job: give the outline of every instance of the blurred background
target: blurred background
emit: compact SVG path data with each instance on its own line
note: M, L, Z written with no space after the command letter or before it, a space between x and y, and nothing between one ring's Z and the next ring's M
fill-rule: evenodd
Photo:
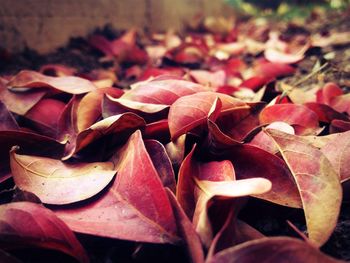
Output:
M33 49L41 53L46 53L66 44L71 37L86 36L97 28L102 28L107 25L116 29L127 29L134 27L141 31L150 32L172 30L181 31L191 26L204 17L240 17L248 15L278 17L284 19L291 19L298 18L308 15L315 6L332 9L339 9L344 8L348 5L350 0L314 0L310 1L292 0L285 1L279 0L268 1L256 0L139 0L59 0L0 0L0 48L13 52L21 51L25 48Z

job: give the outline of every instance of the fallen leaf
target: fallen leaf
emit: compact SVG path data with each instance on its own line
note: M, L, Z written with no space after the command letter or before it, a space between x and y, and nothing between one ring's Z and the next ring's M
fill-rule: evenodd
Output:
M90 262L83 248L71 230L51 211L40 205L28 202L12 202L14 203L4 204L0 206L0 243L2 248L5 249L28 247L37 247L57 250L72 256L80 262L85 263Z
M184 134L192 129L205 123L209 112L217 97L221 99L222 105L220 116L231 113L235 111L245 109L249 109L249 106L244 102L224 94L212 92L200 92L179 98L175 103L171 105L168 116L170 133L173 140Z
M77 130L80 131L84 130L88 128L101 118L102 114L102 101L105 93L115 98L120 97L121 93L121 90L114 88L100 88L95 91L90 92L85 95L79 102L77 106Z
M173 192L175 193L176 185L175 175L170 158L169 157L164 146L159 142L155 140L146 140L145 142L145 146L149 155L152 160L154 166L157 171L160 178L163 184L163 186L169 189Z
M0 131L5 130L19 130L19 127L14 117L8 110L6 106L0 101L0 121L1 119L0 126Z
M281 104L276 104L267 107L262 110L259 117L261 124L269 124L278 121L285 122L290 125L295 129L296 134L301 135L307 135L316 134L319 129L318 117L316 113L306 107L302 105L293 104L289 103L285 103Z
M227 249L220 252L213 256L207 263L245 263L256 262L258 257L260 262L273 262L286 263L290 262L299 263L310 262L331 263L342 262L328 256L301 240L295 238L285 237L270 237L249 241L244 243Z
M183 96L190 95L198 92L207 91L208 89L201 85L192 82L179 79L175 79L171 78L167 79L161 79L157 78L152 80L147 81L139 82L131 86L131 90L124 93L119 99L128 100L136 102L165 105L170 105L174 103L177 99Z
M96 90L96 87L89 81L85 79L77 77L72 76L60 77L54 77L46 76L35 71L26 70L22 70L16 75L7 83L7 87L12 91L19 91L24 88L50 88L71 94L81 94Z
M169 189L165 189L167 190L168 197L173 209L173 211L177 224L178 231L185 243L186 248L188 252L188 255L193 263L204 263L204 254L201 242L199 237L194 228L193 224L188 218L183 210L177 201L173 193Z
M87 146L100 139L109 139L109 147L115 146L117 142L121 143L125 142L128 137L136 130L140 128L144 127L145 123L143 119L137 115L133 113L123 113L125 114L116 115L106 118L100 121L95 123L88 128L84 130L77 134L75 142L73 141L70 142L70 152L67 152L63 159L68 159L76 153L87 147ZM107 138L111 136L114 138Z
M45 156L53 158L61 158L65 147L65 144L57 141L49 137L44 136L29 132L19 131L0 131L0 161L1 159L0 168L0 182L2 179L3 173L7 174L10 168L10 159L9 152L12 147L18 145L21 149L21 153L31 154L36 155Z
M266 130L266 132L275 142L278 147L281 154L292 174L298 187L305 215L309 239L317 246L323 245L328 239L332 233L336 225L339 213L342 196L342 191L339 178L336 172L327 158L319 149L313 146L301 137L284 133L276 130Z
M58 122L65 105L63 102L53 99L42 99L36 104L26 113L25 117L35 121L43 124L54 129L57 129Z
M0 101L4 104L5 104L9 111L20 115L24 115L36 104L45 96L46 93L47 92L41 89L22 92L14 92L9 90L6 86L8 82L1 78L0 79Z
M21 189L33 193L38 196L43 203L59 205L81 201L92 197L104 189L112 180L116 172L113 163L109 162L84 163L72 164L66 164L59 160L43 157L16 154L16 148L13 148L10 152L11 171L16 185Z
M349 164L350 156L350 131L346 131L348 132L344 132L332 135L326 136L331 138L321 149L322 153L326 156L339 176L340 182L344 182L350 179L350 162Z
M140 242L161 243L174 243L178 242L177 231L175 220L172 209L164 188L155 168L146 150L142 140L140 131L136 131L130 138L124 147L117 152L115 157L119 160L114 160L117 177L111 186L98 198L86 204L77 205L71 208L61 208L55 210L56 214L73 230L77 232L106 237L136 241Z

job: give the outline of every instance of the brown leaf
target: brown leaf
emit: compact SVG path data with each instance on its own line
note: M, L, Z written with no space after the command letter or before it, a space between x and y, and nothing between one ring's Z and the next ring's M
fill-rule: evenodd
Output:
M95 195L104 189L108 185L115 175L114 165L110 162L102 163L90 163L66 164L59 160L43 157L15 154L16 148L13 148L10 153L11 169L15 183L20 189L31 192L37 195L43 203L59 205L72 203L87 199Z
M328 239L332 233L336 225L339 213L342 196L342 191L339 178L331 164L324 154L317 148L313 146L301 137L284 133L276 130L269 129L265 132L272 137L278 147L283 158L286 162L297 184L305 214L307 227L310 240L318 246L323 245Z
M6 80L0 78L0 101L4 104L5 104L9 111L20 115L24 115L38 102L45 96L46 92L41 89L28 91L24 92L14 92L7 89L6 84L7 86L7 81L4 81Z
M325 263L332 263L341 262L324 254L317 249L311 246L305 242L294 238L286 237L269 237L246 242L242 244L224 250L217 254L206 263L247 263L256 262L257 258L260 262L283 263L287 263L291 262L296 263L312 262Z
M350 161L349 163L350 157L350 131L345 132L331 135L325 137L331 137L330 141L324 145L321 149L322 153L325 155L332 165L339 176L340 182L344 182L350 179Z
M75 258L80 262L85 263L90 262L83 248L70 229L51 211L40 205L28 202L15 202L13 203L5 204L0 206L0 241L1 247L7 249L7 248L36 247L58 250Z
M9 171L10 167L10 159L9 152L12 147L17 145L21 148L21 152L28 154L33 154L43 156L47 156L53 158L61 158L64 150L65 144L59 142L49 137L43 136L29 132L19 131L0 131L0 161L1 159L0 168L0 181L2 181L1 177L5 171L5 173Z
M0 131L5 130L19 130L19 127L14 117L8 110L6 106L0 101L0 121L1 119L0 126Z
M77 77L72 76L58 77L54 77L46 76L40 73L34 71L26 70L22 70L10 80L7 84L8 88L13 91L20 90L24 88L50 88L71 94L81 94L96 90L96 87L89 81L85 79Z

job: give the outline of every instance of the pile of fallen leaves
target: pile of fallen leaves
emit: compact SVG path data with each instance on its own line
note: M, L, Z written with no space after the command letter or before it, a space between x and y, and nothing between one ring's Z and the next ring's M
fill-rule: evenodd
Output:
M342 203L349 201L350 155L350 95L346 93L349 79L343 78L341 83L327 81L327 74L338 49L348 48L350 32L324 32L317 34L294 29L293 34L285 34L257 21L240 23L212 18L204 21L199 30L182 37L172 32L144 37L141 42L133 29L113 40L97 34L90 37L85 47L98 53L99 63L107 65L84 73L66 65L46 64L36 71L26 70L0 77L0 184L1 188L0 225L1 262L29 262L50 262L67 254L66 261L93 262L144 262L150 258L154 261L185 262L339 262L319 250L329 239L337 226ZM271 211L256 208L262 203L291 214L303 212L305 219L283 221L292 234L266 237L263 228L257 229L248 223L257 221ZM318 59L308 67L300 67L316 54ZM51 255L46 249L61 251Z

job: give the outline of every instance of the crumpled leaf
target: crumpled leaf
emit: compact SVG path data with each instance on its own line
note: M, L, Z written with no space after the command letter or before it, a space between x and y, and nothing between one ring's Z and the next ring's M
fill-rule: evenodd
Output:
M37 247L58 250L75 258L80 262L85 263L90 262L83 248L70 229L51 211L38 204L27 202L12 202L14 203L4 204L0 206L0 243L2 248L5 249L28 247Z
M7 84L8 88L13 91L18 91L24 88L49 88L61 91L66 93L73 94L81 94L96 90L96 87L89 81L85 79L77 77L72 76L58 77L54 77L46 76L35 71L26 70L22 70L10 80Z
M113 161L117 172L117 176L113 183L102 195L88 203L79 205L69 208L55 209L56 213L73 231L100 236L143 242L158 243L175 243L178 241L176 224L170 203L164 188L155 168L146 150L142 140L140 131L136 131L129 139L125 146L117 152Z
M331 263L342 262L327 256L315 248L303 241L295 238L285 237L270 237L249 241L244 243L227 249L220 252L210 259L207 263L245 263L256 262L258 257L260 262L283 263L291 262L298 263L310 262Z
M59 205L81 201L89 198L95 195L104 189L112 180L116 172L113 163L109 162L82 163L74 164L66 164L59 160L43 157L16 154L16 146L10 152L11 171L16 185L21 189L33 193L38 196L43 203Z
M293 176L298 187L305 215L309 239L317 246L323 245L328 239L332 233L336 225L339 213L342 196L342 191L339 178L336 172L327 158L319 149L313 146L306 140L299 136L291 135L275 130L270 129L265 131L276 143L283 158L286 162Z

